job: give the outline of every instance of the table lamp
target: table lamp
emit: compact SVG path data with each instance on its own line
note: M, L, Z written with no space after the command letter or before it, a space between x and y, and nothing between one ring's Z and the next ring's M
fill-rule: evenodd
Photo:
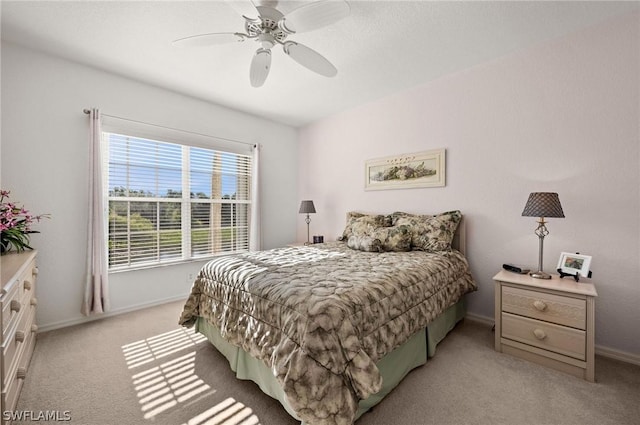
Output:
M539 254L538 271L529 273L533 278L546 279L550 279L551 276L543 271L543 247L544 237L548 235L549 231L546 227L545 217L561 218L565 218L557 193L547 192L534 192L529 195L528 200L522 213L522 216L539 217L538 224L535 233L539 238Z
M310 218L309 214L312 213L316 213L316 212L313 201L311 200L303 200L300 205L299 212L300 213L306 213L306 216L305 221L307 224L307 242L305 242L305 246L310 244L309 231Z

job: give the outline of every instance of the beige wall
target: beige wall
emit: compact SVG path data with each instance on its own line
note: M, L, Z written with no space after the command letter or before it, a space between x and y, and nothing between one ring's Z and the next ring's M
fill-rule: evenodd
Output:
M493 314L493 276L506 261L536 268L538 251L535 219L520 216L530 191L558 191L567 218L549 220L550 235L545 241L545 270L555 270L561 250L593 255L592 269L599 296L596 305L596 344L640 356L640 284L640 182L639 119L640 37L638 12L473 68L309 125L300 131L300 172L299 199L313 199L318 213L312 217L312 232L333 240L342 230L346 211L389 212L400 210L430 214L458 208L467 215L468 255L474 275L481 289L470 297L470 312L491 318ZM364 191L364 163L367 159L437 148L447 148L447 187L440 188L376 191ZM298 219L298 240L306 238L304 221Z
M261 163L263 223L263 241L266 248L281 246L295 239L295 226L297 202L297 130L291 127L208 103L10 44L2 43L2 188L12 190L12 199L19 200L35 213L51 213L52 218L41 223L38 228L42 233L32 237L33 245L39 249L38 323L41 329L62 326L84 320L80 313L86 258L88 187L88 117L82 113L83 108L97 107L107 114L228 139L262 144ZM111 306L116 313L171 299L186 298L192 282L192 278L203 262L194 262L181 265L111 274Z

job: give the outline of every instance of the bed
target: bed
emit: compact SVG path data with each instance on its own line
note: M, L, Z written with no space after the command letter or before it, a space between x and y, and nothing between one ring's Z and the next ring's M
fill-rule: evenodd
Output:
M278 399L293 417L309 425L350 424L384 397L414 368L424 363L434 354L436 345L464 314L464 295L476 289L464 255L464 227L460 212L448 212L433 216L419 216L400 213L385 216L349 213L341 240L314 245L281 248L217 258L207 263L198 274L179 321L182 326L196 326L229 361L238 378L254 380L266 394ZM422 248L439 244L444 238L445 244L428 250Z

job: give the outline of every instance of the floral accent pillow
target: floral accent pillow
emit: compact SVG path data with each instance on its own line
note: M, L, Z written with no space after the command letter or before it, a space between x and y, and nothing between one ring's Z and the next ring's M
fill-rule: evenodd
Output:
M372 234L373 237L380 240L383 251L410 251L412 247L411 246L412 236L411 227L407 225L397 225L399 226L385 227L381 227L374 230Z
M391 217L383 215L371 215L355 212L347 212L347 222L342 235L337 239L343 241L348 241L349 237L355 233L362 235L372 231L376 228L381 227L387 227L391 225Z
M426 215L415 215L398 212L391 214L393 224L397 226L406 225L410 227L412 235L411 245L413 250L420 250L434 252L451 250L451 244L453 237L462 217L461 212L457 210L447 212L432 216Z
M347 246L352 249L357 250L369 252L382 252L383 250L381 240L368 235L352 235L348 237Z

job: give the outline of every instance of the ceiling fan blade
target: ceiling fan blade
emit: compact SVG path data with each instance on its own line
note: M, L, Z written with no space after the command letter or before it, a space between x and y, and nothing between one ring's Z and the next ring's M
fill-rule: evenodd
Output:
M288 32L295 33L314 30L333 23L349 15L350 11L350 5L344 0L323 0L310 3L295 9L283 17L280 23L281 27Z
M259 87L263 85L268 75L270 70L271 60L271 51L267 49L259 48L254 55L251 63L250 70L250 82L253 87Z
M337 70L334 65L329 62L326 58L315 51L303 45L290 41L289 41L284 44L283 51L301 65L321 75L328 77L333 77L337 74Z
M255 4L252 0L224 0L230 6L239 14L244 17L251 19L256 19L259 14Z
M244 41L245 37L242 33L210 33L208 34L202 34L179 39L173 41L174 45L182 47L199 47L216 45Z

